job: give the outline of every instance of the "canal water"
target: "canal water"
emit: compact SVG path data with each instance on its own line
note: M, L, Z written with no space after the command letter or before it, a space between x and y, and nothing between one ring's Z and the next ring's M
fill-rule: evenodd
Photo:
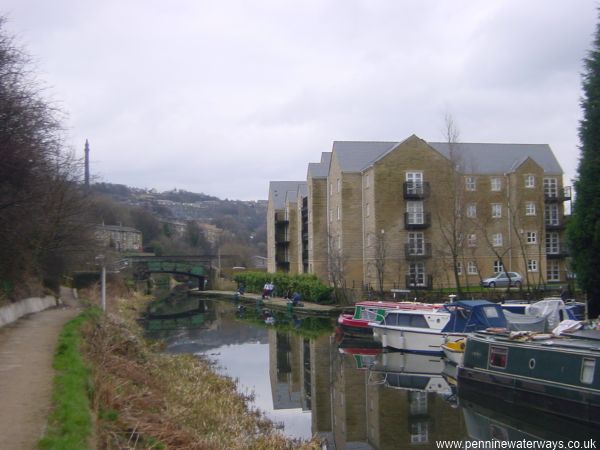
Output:
M147 328L149 337L164 339L168 353L190 353L212 361L219 372L237 380L240 392L254 394L254 404L278 425L288 437L308 439L315 435L327 440L327 449L437 449L436 440L581 440L598 434L595 430L558 419L498 405L483 398L458 399L456 395L455 368L438 357L382 351L372 341L347 339L335 332L333 319L302 318L286 313L274 313L250 307L240 309L232 302L185 297L182 291L177 302L171 297L165 302L158 302L151 307Z

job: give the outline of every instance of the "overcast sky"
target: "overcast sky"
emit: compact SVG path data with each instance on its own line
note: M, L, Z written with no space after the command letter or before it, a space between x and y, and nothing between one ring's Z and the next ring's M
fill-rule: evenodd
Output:
M91 145L92 173L103 181L164 190L178 188L233 199L267 199L269 180L304 180L308 162L319 162L321 151L330 151L334 140L400 141L413 134L430 141L443 141L444 115L451 114L464 142L549 143L563 168L567 185L575 175L579 156L577 128L580 118L582 60L590 49L597 17L597 2L590 0L316 0L296 1L274 0L94 0L0 0L0 14L8 16L7 28L35 59L38 77L50 87L50 94L68 113L69 143L81 157L86 137Z

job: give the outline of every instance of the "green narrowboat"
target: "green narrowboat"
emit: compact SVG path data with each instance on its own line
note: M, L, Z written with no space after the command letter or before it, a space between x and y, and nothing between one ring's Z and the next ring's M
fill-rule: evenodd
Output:
M504 333L476 332L468 337L466 346L463 366L458 368L458 392L460 396L478 392L518 406L523 406L585 423L600 425L600 339L600 332L589 330L574 333L566 337L554 337L547 339L526 341L511 339L509 335Z

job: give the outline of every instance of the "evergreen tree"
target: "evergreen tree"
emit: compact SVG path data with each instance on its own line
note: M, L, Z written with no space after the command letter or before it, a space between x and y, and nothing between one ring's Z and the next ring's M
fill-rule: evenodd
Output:
M579 133L581 145L581 154L578 170L578 180L574 183L577 195L574 205L572 219L569 224L568 232L573 258L573 263L579 285L587 294L589 316L595 319L600 313L600 23L597 28L592 48L584 62L585 69L582 82L584 94L582 101L583 118L580 124Z

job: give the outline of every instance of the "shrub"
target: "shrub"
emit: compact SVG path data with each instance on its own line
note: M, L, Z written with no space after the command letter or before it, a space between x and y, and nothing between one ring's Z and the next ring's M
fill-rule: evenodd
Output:
M272 281L275 286L275 295L282 296L287 292L299 292L303 300L310 301L322 304L328 304L332 303L332 294L333 288L325 285L313 274L307 274L291 275L283 273L249 272L246 272L235 275L234 280L239 284L243 284L247 292L257 293L261 293L265 284Z

